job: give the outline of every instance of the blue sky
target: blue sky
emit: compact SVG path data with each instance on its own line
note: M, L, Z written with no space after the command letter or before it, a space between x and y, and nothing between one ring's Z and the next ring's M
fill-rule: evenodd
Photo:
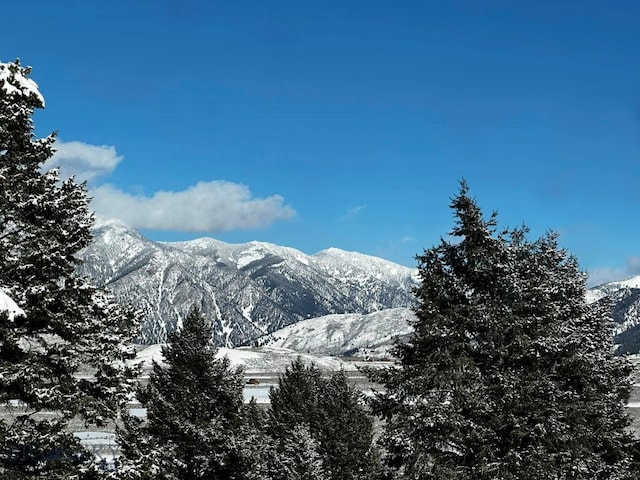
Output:
M640 273L640 223L637 219L640 187L640 5L635 1L459 1L453 2L289 1L135 1L83 2L62 0L3 3L2 62L18 58L35 69L32 75L46 99L47 108L35 116L39 136L58 130L60 142L55 163L87 180L98 213L120 217L154 239L167 240L212 236L228 242L268 241L314 253L330 246L381 256L414 267L414 255L436 243L453 225L448 204L463 176L486 214L497 209L504 226L529 225L534 237L550 229L560 232L560 243L576 255L594 283Z

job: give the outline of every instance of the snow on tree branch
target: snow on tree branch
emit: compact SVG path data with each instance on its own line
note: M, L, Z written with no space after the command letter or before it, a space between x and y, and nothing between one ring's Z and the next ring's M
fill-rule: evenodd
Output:
M7 312L9 319L12 320L16 316L25 314L23 310L0 288L0 311L4 311Z
M39 107L44 108L45 104L44 98L40 92L36 83L28 77L32 67L22 67L18 60L14 63L6 63L0 62L0 89L8 96L22 96L28 98L32 97L38 100Z

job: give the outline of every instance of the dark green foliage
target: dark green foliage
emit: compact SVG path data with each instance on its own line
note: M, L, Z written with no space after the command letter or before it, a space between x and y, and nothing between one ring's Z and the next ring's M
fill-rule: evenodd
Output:
M360 401L360 394L349 384L344 372L337 372L327 379L323 377L321 371L313 365L306 367L300 359L296 359L281 377L278 388L271 390L270 428L274 435L281 443L281 451L286 450L291 442L297 442L291 436L293 431L303 435L299 427L304 427L317 443L317 449L324 462L324 468L328 478L345 480L365 478L370 478L376 467L375 457L372 445L372 420Z
M463 182L460 193L451 203L457 220L450 237L418 257L421 285L414 291L419 302L414 335L407 344L397 346L400 368L370 373L373 380L383 383L387 393L377 395L373 408L388 421L381 442L386 452L386 464L402 479L602 479L629 478L629 448L633 443L625 430L629 420L624 410L629 393L630 363L614 356L607 310L585 304L585 275L579 271L576 261L557 245L555 234L548 234L533 242L526 240L526 228L496 233L496 214L485 220Z
M44 162L52 156L54 136L35 140L32 119L34 109L44 107L43 101L29 77L30 70L16 63L0 64L0 287L24 310L25 315L12 318L6 315L0 316L0 402L19 401L22 407L0 422L0 476L11 477L45 476L49 478L67 478L87 469L87 459L67 428L70 419L80 419L91 425L103 426L115 417L129 390L136 372L126 364L136 352L125 344L135 334L136 316L132 310L120 307L106 294L75 273L79 262L75 255L90 242L93 219L88 210L88 199L85 188L72 179L61 181L56 170L41 172Z
M271 407L270 414L270 428L276 437L282 438L297 425L304 424L309 425L313 432L317 431L324 420L320 398L325 382L322 377L322 372L314 365L305 365L299 357L291 365L280 378L278 387L270 391L270 403Z
M331 477L325 471L323 459L318 442L312 436L307 425L301 424L297 424L289 433L286 438L280 444L281 448L277 454L278 462L278 467L272 480L327 480Z
M125 416L123 428L118 431L119 441L123 449L123 474L128 478L147 478L206 479L212 480L242 478L244 461L242 457L242 401L243 376L241 370L231 370L228 358L216 359L216 348L211 341L212 327L195 308L184 321L182 328L171 334L169 344L163 348L164 366L154 362L148 385L138 390L137 398L147 410L147 420L144 425L140 420Z

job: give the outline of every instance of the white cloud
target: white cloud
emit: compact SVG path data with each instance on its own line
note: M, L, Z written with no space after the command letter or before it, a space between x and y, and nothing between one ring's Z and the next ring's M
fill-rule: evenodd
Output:
M54 144L55 154L43 164L43 169L47 170L53 168L60 167L60 174L63 179L75 175L78 182L86 181L91 182L99 178L104 177L112 173L118 164L122 161L123 157L117 154L115 147L106 145L98 146L76 141L68 142L64 142L58 139Z
M640 275L640 257L633 256L627 259L624 266L615 268L611 268L607 267L594 269L588 272L588 286L592 287L613 281L623 280L633 276Z
M92 198L91 207L99 216L121 220L135 228L154 230L209 233L214 232L265 227L276 221L293 217L295 212L278 194L264 198L252 198L249 188L245 185L223 181L200 182L182 191L158 191L149 196L128 193L113 185L103 183L104 179L109 176L124 158L116 152L115 147L106 145L98 146L76 141L66 142L57 139L54 145L56 152L43 166L43 170L60 167L60 177L65 179L75 175L77 181L88 181L89 193Z
M343 220L347 220L352 218L359 214L362 210L366 208L366 205L358 205L347 210L347 212L339 219Z
M265 227L275 221L294 217L295 211L289 206L284 204L282 196L276 195L265 198L252 198L249 188L244 185L222 181L198 182L184 191L159 191L150 196L134 195L123 191L112 185L101 185L90 192L93 197L92 208L101 216L120 219L134 228L166 231L211 232Z

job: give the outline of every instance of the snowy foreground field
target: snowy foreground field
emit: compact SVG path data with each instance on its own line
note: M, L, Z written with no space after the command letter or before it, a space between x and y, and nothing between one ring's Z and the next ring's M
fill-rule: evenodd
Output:
M375 366L386 366L392 364L388 362L378 361L373 362L351 361L343 358L300 353L286 348L270 347L240 347L235 349L219 348L217 357L221 358L225 356L229 358L232 367L243 367L247 383L244 389L244 396L246 403L253 397L258 403L265 404L269 402L269 389L277 385L279 374L283 373L293 360L299 357L306 363L313 363L323 371L332 372L343 370L355 385L364 391L369 390L371 386L365 376L357 368L362 365ZM143 363L143 373L141 381L146 379L153 360L162 364L161 345L152 345L140 351L137 358Z
M245 384L243 395L246 403L253 397L260 404L269 404L269 389L277 385L279 376L291 363L295 359L299 357L306 363L315 363L322 371L333 372L343 369L354 385L364 392L370 391L371 385L365 376L358 371L359 365L380 366L390 365L390 362L358 362L336 357L306 354L283 348L271 347L242 347L234 349L220 348L217 357L228 356L232 367L242 367L245 373ZM98 458L110 464L119 453L112 428L100 431L84 429L81 424L73 426L75 433L86 447ZM163 361L161 351L162 345L153 345L141 349L138 354L137 361L143 363L143 373L139 380L144 383L148 378L149 371L154 360L159 363ZM134 415L144 417L146 413L145 409L139 407L134 401L130 406L130 413Z
M344 370L354 383L367 387L367 378L356 369L360 365L390 365L390 362L356 362L342 359L337 357L306 354L283 348L271 347L240 347L235 349L219 348L217 357L221 358L225 356L229 358L232 367L242 367L245 373L246 384L244 390L244 396L247 403L253 396L258 403L269 403L268 395L270 387L277 385L278 377L291 363L295 359L299 357L306 363L315 363L321 370L329 372ZM161 345L152 345L140 351L137 358L143 363L143 374L140 381L144 382L147 378L153 360L162 364Z
M358 367L362 365L377 366L390 366L391 362L369 362L353 361L337 357L306 354L283 348L271 347L242 347L234 349L221 348L218 352L219 357L227 356L233 367L243 367L246 382L243 393L246 403L253 397L259 404L268 404L270 388L277 385L278 377L295 358L300 357L305 362L314 363L322 370L329 372L344 370L354 385L364 392L370 392L372 386L366 377L359 372ZM82 443L99 458L110 464L119 453L112 427L104 430L87 430L82 424L72 426ZM161 345L152 345L140 349L136 361L143 363L143 373L140 379L142 383L146 381L153 360L162 364ZM636 371L634 385L628 408L633 420L632 430L640 436L640 371ZM146 412L134 400L130 406L130 413L144 418ZM9 410L5 409L0 415L5 418L19 412L20 407ZM640 367L640 355L631 358L635 364Z

